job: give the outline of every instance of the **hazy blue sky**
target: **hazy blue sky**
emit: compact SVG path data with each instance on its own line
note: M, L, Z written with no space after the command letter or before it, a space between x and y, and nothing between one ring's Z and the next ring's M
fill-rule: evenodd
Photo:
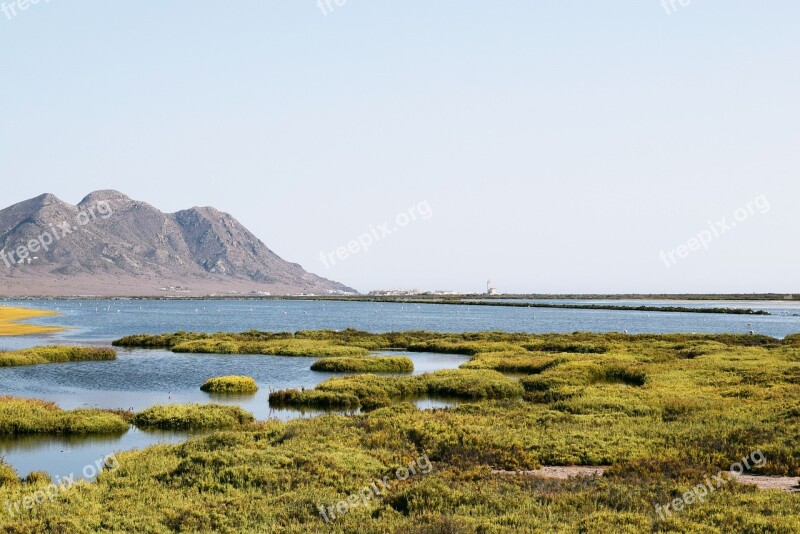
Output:
M800 167L800 3L793 1L693 0L670 14L657 0L593 1L346 1L325 16L314 0L130 2L44 0L13 16L0 12L0 204L5 206L48 191L73 204L94 189L117 189L166 211L208 204L233 214L277 253L313 271L363 290L388 287L480 290L490 276L501 291L556 292L798 291ZM419 205L430 206L432 217L418 219L328 268L320 256L387 222L394 228L398 214Z

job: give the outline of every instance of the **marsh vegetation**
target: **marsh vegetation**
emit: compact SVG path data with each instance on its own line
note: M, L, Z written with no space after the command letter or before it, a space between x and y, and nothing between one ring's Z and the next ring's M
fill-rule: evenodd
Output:
M414 366L413 362L410 358L402 356L374 356L372 357L364 357L354 358L350 357L324 358L317 361L311 366L311 370L323 372L337 372L380 373L409 373L414 371Z
M288 532L565 532L796 532L800 530L800 495L762 490L732 480L709 498L661 521L654 510L756 450L762 452L767 462L752 468L752 474L800 476L800 336L779 339L746 335L639 335L609 334L535 335L495 333L472 334L327 332L283 334L282 342L307 341L374 351L385 348L469 354L473 357L459 370L404 377L362 374L329 379L313 389L273 392L275 403L369 409L350 415L327 415L308 420L251 422L246 414L223 413L208 407L157 407L136 416L136 422L169 428L208 427L206 421L223 420L231 428L175 446L160 446L118 455L120 468L79 491L7 524L16 532L65 531L256 531L273 528ZM435 465L432 474L396 483L390 490L326 526L316 507L332 504L425 453ZM558 480L499 473L533 469L543 465L611 466L603 477ZM419 394L458 395L464 403L448 409L420 410L404 400ZM1 469L0 501L19 499L31 490L14 482L14 473Z
M255 421L253 416L238 406L233 406L214 404L190 404L188 405L162 405L154 406L136 414L131 421L134 425L141 428L155 428L167 430L182 430L221 429L239 427Z
M255 393L259 389L254 379L250 377L242 376L225 376L208 379L201 387L201 390L209 393L226 394L236 394Z
M9 397L0 397L0 435L13 436L32 434L63 435L94 434L111 434L122 433L128 430L129 426L125 419L121 414L103 410L82 409L67 411L61 409L53 403L34 399L24 399Z
M0 352L0 367L18 366L85 361L108 361L116 359L116 352L110 348L67 346L45 346L7 352Z

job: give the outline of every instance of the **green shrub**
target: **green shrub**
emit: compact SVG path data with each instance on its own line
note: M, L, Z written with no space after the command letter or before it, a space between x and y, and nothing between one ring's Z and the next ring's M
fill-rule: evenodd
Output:
M49 484L52 480L49 474L45 472L41 471L33 471L26 476L24 480L25 483L31 485L44 485Z
M188 341L174 345L172 351L182 353L238 354L243 355L272 355L302 357L355 357L368 355L369 350L359 347L340 346L326 341L302 340L249 341L217 339L200 340Z
M590 354L603 354L609 351L607 346L595 344L578 342L548 341L542 340L534 343L530 343L523 345L526 350L538 352L561 353Z
M324 408L337 409L356 409L361 405L358 397L351 393L343 393L327 391L290 389L270 393L269 399L270 405L279 407L283 406Z
M20 366L41 364L86 361L104 361L117 359L115 350L108 348L67 346L47 346L38 347L11 352L0 352L0 367L9 366Z
M628 385L637 386L644 386L647 379L644 369L630 366L614 365L603 368L602 372L597 377L597 381L620 382Z
M208 429L217 429L237 427L253 422L255 417L238 406L233 406L213 404L190 404L188 405L160 405L149 408L137 414L133 419L133 425L142 428L155 428L177 430Z
M0 487L19 486L21 481L17 473L14 468L9 465L5 463L4 459L0 458Z
M446 396L470 400L479 399L489 399L512 398L522 395L523 389L519 383L495 371L459 370L446 370L410 377L389 377L366 374L335 378L322 382L312 391L347 395L355 397L363 408L374 408L391 404L392 400L430 395ZM298 396L294 393L278 392L274 397L289 405L295 402L306 402L307 395Z
M246 376L226 376L208 379L200 388L203 391L211 393L254 393L258 391L258 387L254 379Z
M0 435L47 434L110 434L123 433L129 429L129 424L117 414L102 410L93 410L83 409L68 411L61 410L54 403L32 399L23 399L11 397L0 397Z
M544 356L528 352L490 352L488 353L478 353L471 360L460 366L461 369L490 369L502 372L535 374L539 374L568 360L564 358L554 358L551 356Z
M396 357L375 356L371 357L352 358L348 357L326 358L317 361L311 366L311 370L325 372L355 372L366 373L370 372L377 373L408 373L413 372L414 368L413 361L407 357Z

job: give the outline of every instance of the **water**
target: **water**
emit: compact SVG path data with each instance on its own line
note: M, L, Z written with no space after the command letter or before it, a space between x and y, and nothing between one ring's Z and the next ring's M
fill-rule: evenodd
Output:
M0 368L0 390L5 396L32 397L54 402L64 409L91 408L142 410L157 404L217 403L239 405L260 420L272 418L284 420L324 412L311 410L277 409L270 408L268 398L271 390L295 388L312 388L324 380L345 374L310 371L310 367L317 358L295 357L188 354L175 354L165 350L119 349L116 361L81 362ZM230 375L251 376L259 386L259 391L251 395L219 395L202 392L199 388L209 378ZM456 368L470 358L465 356L422 353L412 353L408 355L415 364L414 374Z
M312 388L324 380L344 373L322 373L309 370L316 358L269 356L210 355L175 354L163 350L119 350L116 361L82 362L4 368L0 369L0 391L4 395L42 399L54 402L64 409L93 408L142 410L157 404L213 403L238 405L250 412L259 420L272 419L286 420L321 415L323 410L274 409L269 406L268 397L271 390L293 388ZM146 432L133 428L122 436L0 438L0 455L22 475L34 470L46 471L53 477L74 474L80 479L83 468L114 452L141 448L158 443L174 443L186 440L191 434L184 432ZM260 390L254 395L215 395L200 391L199 386L209 378L224 375L242 375L254 377ZM468 360L467 356L415 353L408 355L415 363L415 374L457 367ZM454 402L440 399L419 399L414 402L422 409L449 406Z
M225 331L235 332L253 329L277 331L354 328L374 332L421 330L460 332L492 330L535 333L587 331L593 332L626 331L633 333L746 333L750 331L781 338L800 331L800 302L624 301L547 301L557 303L613 304L699 307L720 306L763 309L775 314L769 316L530 308L506 308L493 306L403 304L389 303L279 300L251 301L212 300L197 301L149 300L78 301L62 300L5 301L9 305L26 306L62 312L60 316L37 319L37 323L70 327L69 331L45 338L50 342L107 342L129 334L173 332L180 330L207 332ZM0 348L18 348L42 343L42 337L0 338Z
M10 350L43 344L64 343L107 345L113 340L130 334L174 332L180 330L208 332L251 330L285 331L355 328L374 332L421 330L456 332L496 330L537 333L578 331L648 333L694 332L713 333L746 333L752 329L757 333L780 337L800 331L800 302L608 301L612 304L632 305L719 306L765 309L775 315L766 316L557 309L355 302L207 300L203 301L101 300L35 300L3 303L56 311L61 315L33 320L37 323L65 327L69 330L53 335L0 338L0 350ZM318 410L278 410L269 408L268 396L271 389L311 388L336 374L309 371L314 358L255 356L185 355L164 350L119 350L117 361L56 364L0 369L0 394L47 399L66 409L94 407L140 410L156 404L213 402L240 405L261 420L269 418L287 419L320 415ZM114 452L139 448L158 443L177 443L192 436L179 432L147 432L133 428L121 436L0 438L0 454L23 475L34 470L47 471L51 476L82 475L83 468ZM244 375L253 377L261 388L256 395L215 397L198 390L207 378L224 375ZM468 358L454 355L410 354L417 373L457 367ZM447 400L425 399L416 402L422 409L449 405ZM602 304L607 301L549 301L548 302Z

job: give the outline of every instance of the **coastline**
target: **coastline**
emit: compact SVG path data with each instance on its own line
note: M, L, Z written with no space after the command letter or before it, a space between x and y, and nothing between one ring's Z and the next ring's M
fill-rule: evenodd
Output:
M40 317L46 317L58 315L57 312L26 308L10 307L4 305L0 305L0 337L55 333L64 330L60 327L47 326L23 323L23 321Z

